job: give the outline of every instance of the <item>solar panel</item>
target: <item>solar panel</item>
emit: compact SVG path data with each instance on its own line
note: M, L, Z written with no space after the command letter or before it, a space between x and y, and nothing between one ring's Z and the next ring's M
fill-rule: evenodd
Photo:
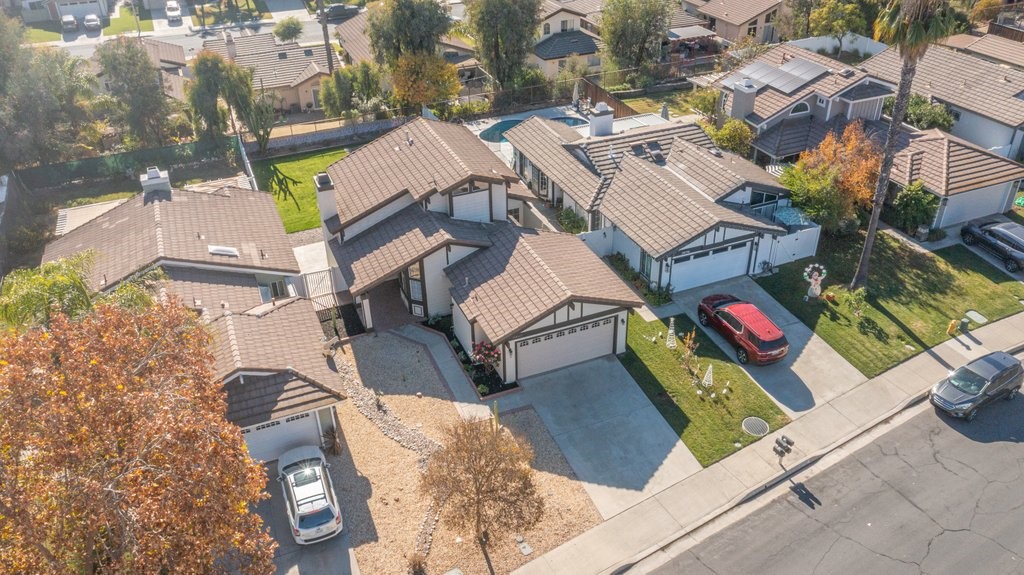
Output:
M801 58L794 58L782 65L780 69L796 76L802 79L806 82L814 79L826 72L828 68L817 63Z

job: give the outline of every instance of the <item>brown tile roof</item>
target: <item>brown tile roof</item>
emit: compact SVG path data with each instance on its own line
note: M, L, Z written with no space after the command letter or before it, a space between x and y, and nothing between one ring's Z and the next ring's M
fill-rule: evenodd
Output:
M963 34L947 37L943 42L947 46L965 51L992 60L1020 68L1024 68L1024 43L1016 41L993 34L988 34L980 37Z
M697 124L675 121L667 123L631 129L613 135L587 139L585 145L587 154L591 161L602 174L609 175L615 171L615 164L608 151L614 151L616 158L627 152L640 155L650 160L650 145L637 149L638 144L656 143L664 155L670 154L677 139L685 140L707 148L715 147L710 138Z
M572 301L580 301L639 308L642 302L620 277L615 273L577 237L566 234L521 228L505 223L495 223L492 235L493 246L479 251L448 267L446 273L453 286L451 290L454 301L471 321L475 322L492 343L500 344L541 319L555 309Z
M305 47L293 42L279 45L268 51L256 52L238 51L235 61L238 65L253 69L253 86L257 89L283 87L293 87L315 76L328 74L328 58L334 59L336 68L341 65L333 48L329 53L322 44Z
M164 284L167 293L180 299L182 304L192 309L206 309L210 319L217 317L225 312L242 312L259 306L263 303L257 283L254 275L176 266L165 266L164 271L168 280Z
M700 146L679 137L665 163L672 169L676 169L699 187L699 191L717 201L724 198L739 188L749 185L762 189L787 190L779 182L777 178L752 162L734 153L722 150L717 151L717 155L706 147Z
M671 160L662 167L626 154L620 162L620 172L607 188L600 212L653 257L660 258L718 225L726 224L733 227L755 231L782 232L781 228L763 220L716 202L704 191L710 183L719 178L742 183L734 174L701 173L705 165L679 164ZM695 145L681 142L679 147L687 146L688 155L710 154ZM683 150L676 149L674 156Z
M568 145L584 138L577 131L564 124L534 116L505 132L504 136L511 145L526 155L529 160L554 181L577 203L585 206L589 205L600 183L600 175L579 147Z
M909 133L904 132L900 142L891 173L892 180L905 186L920 178L928 189L941 196L947 196L991 186L1024 179L1024 165L1015 162L936 129Z
M516 179L515 174L475 135L465 127L454 124L417 118L363 146L330 166L326 170L335 184L334 193L342 225L347 225L374 211L389 202L407 193L418 201L437 191L453 189L471 179L499 182Z
M272 51L278 46L275 36L271 33L256 34L244 36L226 31L221 31L217 37L203 42L203 50L210 50L219 54L227 60L231 60L227 46L226 37L231 36L237 54L248 53L258 53Z
M672 13L669 26L669 29L683 28L691 26L704 26L708 22L704 19L693 15L686 11L684 7L680 6Z
M801 58L820 65L830 70L811 80L789 94L783 92L771 86L766 85L758 89L753 112L746 119L755 124L760 124L798 102L815 93L829 98L864 80L868 75L862 71L854 69L848 77L840 76L839 71L848 68L845 64L814 52L789 44L780 44L770 49L756 58L754 62L761 62L777 68L794 58ZM730 74L714 83L728 92L724 109L730 110L733 85L725 85L726 81L742 73L746 67L735 74Z
M574 8L574 4L571 2L559 2L555 0L542 0L540 12L540 19L543 20L555 14L560 11L563 11L580 16L585 16L586 14Z
M366 292L408 266L444 246L454 244L483 247L490 246L487 227L481 223L452 219L446 215L425 210L418 204L412 204L357 236L339 245L336 240L331 242L331 247L350 291L356 295Z
M363 11L353 17L335 26L335 37L338 38L347 55L347 61L352 64L357 64L364 61L373 62L373 55L367 31L369 11Z
M212 348L215 359L213 369L220 379L226 380L239 372L280 372L290 368L325 385L335 386L340 376L328 364L321 352L323 333L312 304L304 298L292 298L262 305L244 312L225 313L209 322L208 328L213 338Z
M272 197L268 193L232 188L222 188L216 192L208 193L180 190L139 194L117 207L48 244L44 250L43 261L50 261L90 249L97 254L88 280L94 289L106 289L138 271L161 261L187 262L229 268L246 268L293 274L299 270ZM210 254L209 246L236 247L239 257Z
M161 70L160 73L162 83L163 83L165 95L181 102L185 102L187 97L186 92L186 83L191 81L180 75L171 73Z
M711 18L736 25L742 25L752 20L761 14L775 8L781 8L782 0L711 0L699 8L699 12Z
M320 383L299 373L286 371L268 376L246 376L243 383L242 378L233 379L224 387L227 394L227 410L226 415L229 421L240 427L245 427L332 405L345 398L340 390Z
M928 50L918 64L912 87L913 92L965 109L1012 127L1024 126L1024 71L1005 67L970 54L939 46L935 46ZM891 83L899 82L901 60L895 48L890 48L861 63L861 67L874 76Z
M781 158L797 154L810 149L817 147L829 132L840 135L848 123L844 115L838 115L828 122L822 122L814 120L809 116L805 115L795 118L787 118L757 136L752 143L754 147L775 158Z
M150 38L143 38L142 42L150 59L157 68L172 66L180 67L185 66L187 61L184 47L180 45L161 41Z

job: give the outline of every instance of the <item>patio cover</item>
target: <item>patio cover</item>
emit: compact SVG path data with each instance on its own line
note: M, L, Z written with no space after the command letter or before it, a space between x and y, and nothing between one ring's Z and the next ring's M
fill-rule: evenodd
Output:
M669 29L667 38L671 41L684 41L707 37L716 36L715 32L700 26L689 26L685 27Z

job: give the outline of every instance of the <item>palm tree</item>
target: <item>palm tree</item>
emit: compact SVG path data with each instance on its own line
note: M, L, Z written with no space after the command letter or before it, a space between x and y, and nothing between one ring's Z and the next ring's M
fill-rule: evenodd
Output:
M894 160L895 147L910 96L912 82L916 72L916 66L931 44L951 34L955 25L953 11L948 4L948 0L889 0L888 4L879 14L875 24L875 39L897 47L902 60L901 73L884 147L866 239L856 273L849 289L856 289L866 284L869 270L869 261L875 238L881 210L887 193L891 168Z

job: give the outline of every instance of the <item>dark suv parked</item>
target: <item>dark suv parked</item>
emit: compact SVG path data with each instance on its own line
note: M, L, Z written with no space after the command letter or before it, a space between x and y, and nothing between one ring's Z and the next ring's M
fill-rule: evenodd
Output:
M978 245L991 253L1002 261L1005 269L1009 272L1016 272L1024 266L1024 225L1008 222L1004 223L989 222L977 224L969 223L961 228L961 238L966 245Z
M331 4L318 13L318 19L325 19L332 22L339 21L343 21L353 17L361 11L358 6L342 4Z
M1017 395L1024 380L1024 368L1019 360L1007 353L999 351L991 353L973 361L955 371L934 386L928 395L931 403L951 416L972 421L976 418L979 408L997 398L1011 400Z

